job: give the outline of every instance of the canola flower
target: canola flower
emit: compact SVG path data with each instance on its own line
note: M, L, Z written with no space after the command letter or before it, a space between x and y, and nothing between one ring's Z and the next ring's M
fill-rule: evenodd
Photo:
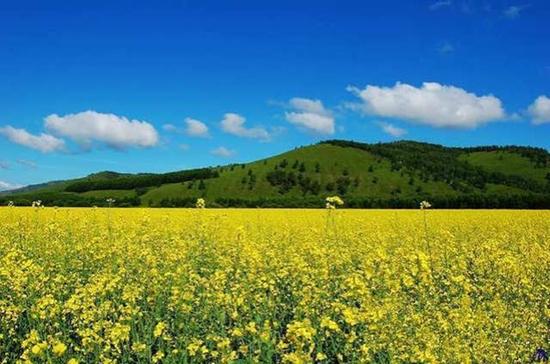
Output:
M52 346L52 353L56 356L61 356L65 353L67 349L66 345L60 342L57 343Z
M427 209L431 208L433 206L427 201L421 201L419 205L420 209L424 210Z
M344 205L344 201L338 196L330 196L325 199L326 205L324 206L328 209L335 209L339 206L340 206Z
M262 362L301 363L523 363L548 361L549 337L550 211L460 211L434 210L429 212L429 251L425 241L423 214L413 210L338 210L337 235L323 230L327 212L315 210L206 209L199 214L189 209L42 209L38 220L32 208L12 208L0 208L0 363L253 363Z
M197 208L202 209L206 207L206 203L204 199L202 198L198 198L195 205L196 207Z

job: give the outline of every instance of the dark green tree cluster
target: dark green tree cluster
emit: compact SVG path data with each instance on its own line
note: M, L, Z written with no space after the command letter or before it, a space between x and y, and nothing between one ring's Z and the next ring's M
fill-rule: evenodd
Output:
M290 191L293 187L297 185L298 180L296 174L292 171L288 172L280 169L275 169L275 170L268 172L266 176L267 181L273 186L278 188L279 194L284 194Z
M165 198L159 201L157 204L151 205L149 206L152 207L172 208L181 207L190 208L195 207L196 201L197 201L197 197L187 197L183 198Z
M351 183L351 179L346 175L339 177L336 181L336 190L340 195L344 195L346 194Z
M268 198L252 199L230 198L219 198L214 201L215 205L221 207L253 208L318 208L324 206L324 200L319 197L305 197L301 198L281 197L279 198Z
M534 194L518 195L515 194L505 195L467 194L469 195L445 196L425 196L417 198L401 198L397 197L387 198L346 198L344 208L378 208L407 209L418 209L421 201L427 199L436 208L455 209L459 208L482 209L488 208L491 209L546 209L550 208L550 196ZM231 207L252 208L256 207L265 208L318 208L324 206L322 197L282 198L243 199L237 198L219 198L214 202L221 207Z
M277 187L280 194L284 194L290 191L293 187L298 186L304 196L308 194L317 195L321 192L321 186L319 182L306 175L303 173L296 173L293 171L285 171L280 169L276 169L267 173L266 178L267 180L272 186ZM299 163L297 168L301 168Z
M314 180L308 176L304 176L303 174L299 174L298 177L298 184L302 193L303 197L304 196L308 194L315 195L315 196L319 194L321 190L321 186L319 182L315 180Z
M199 180L219 177L219 173L216 169L205 168L203 169L198 169L161 174L148 174L132 175L106 179L91 179L75 182L66 187L66 191L79 193L97 190L127 190L146 187L157 186L169 183L175 183L194 180Z
M255 186L257 181L257 177L255 173L251 170L253 169L249 169L246 176L244 177L243 177L242 181L241 181L243 185L246 185L249 190L253 190Z
M43 206L52 207L90 207L94 206L103 207L108 207L109 203L104 198L88 197L70 193L56 192L45 192L41 193L32 193L14 196L2 196L0 199L0 205L8 205L9 201L13 201L16 206L31 206L33 201L41 200ZM114 199L116 200L111 206L120 207L136 207L141 205L141 199L137 196Z
M425 196L422 198L411 198L393 197L388 199L374 198L356 198L346 199L346 207L351 208L366 208L417 209L421 200L428 200L434 208L443 209L546 209L550 208L550 195L532 194L518 195L520 194L506 194L502 195L494 194L478 194L474 193L454 196Z
M377 156L387 159L391 164L391 170L395 172L404 169L411 177L417 175L422 181L426 182L430 180L443 182L462 192L469 193L474 189L479 189L483 190L488 183L500 184L538 193L544 193L549 191L549 186L526 177L486 171L458 158L463 152L480 151L491 151L500 150L513 151L520 150L531 159L537 160L539 164L546 164L548 153L542 149L538 148L505 147L465 148L450 148L439 145L409 141L402 141L391 143L368 144L341 140L330 140L323 143L346 147L350 147L365 150Z

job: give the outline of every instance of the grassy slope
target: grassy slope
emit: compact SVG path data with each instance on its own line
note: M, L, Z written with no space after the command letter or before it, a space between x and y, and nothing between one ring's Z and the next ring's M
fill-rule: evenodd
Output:
M440 182L429 182L425 183L416 178L414 186L408 185L409 177L400 173L390 171L390 163L362 150L350 148L344 148L327 144L320 144L296 149L268 159L247 164L244 168L236 165L231 171L229 167L224 167L219 178L206 181L206 196L211 199L222 197L258 198L265 197L280 197L276 187L271 186L266 179L267 173L273 170L275 166L285 159L289 162L285 170L298 173L298 169L291 169L296 159L305 163L306 169L304 174L321 183L322 193L327 194L324 190L327 183L335 180L343 175L344 170L348 170L350 179L359 178L359 187L351 186L347 195L353 196L378 197L391 197L391 192L397 188L401 188L401 196L413 196L418 185L425 191L429 191L434 194L452 194L456 193L445 184ZM200 196L203 192L198 189L198 182L189 189L189 182L165 185L152 189L141 198L146 205L150 200L157 201L162 199L176 196L181 197L193 197ZM241 183L242 179L247 176L249 169L257 176L257 183L252 190ZM302 192L295 186L291 191L283 196L302 196ZM318 161L320 165L320 173L315 173L315 165ZM378 183L373 183L374 176L378 178ZM368 172L369 166L373 166L373 172Z
M151 188L141 198L143 204L156 203L165 198L179 198L204 196L211 201L221 197L248 199L287 197L301 197L302 193L298 185L284 195L279 194L277 187L271 186L265 176L285 159L289 162L286 171L293 171L297 176L300 172L292 167L296 160L305 164L306 170L303 174L321 184L321 196L338 193L325 190L327 184L343 176L345 169L352 182L348 190L347 196L373 197L378 198L403 197L413 197L418 195L417 188L431 195L443 195L452 196L458 193L443 182L423 181L415 175L413 185L409 184L410 176L400 171L392 171L390 161L364 150L327 144L318 144L292 150L277 156L243 165L226 166L219 169L221 177L207 180L205 190L198 190L198 182L173 183ZM464 152L459 158L486 170L508 174L516 174L545 183L545 177L550 168L536 168L530 160L518 154L505 151ZM110 172L103 172L77 180L57 182L34 190L41 192L56 192L63 191L67 185L73 182L88 179L114 178L117 174ZM135 190L100 190L85 192L82 196L103 199L110 197L117 199L136 196ZM521 189L488 183L486 193L523 193ZM248 179L249 170L256 176L256 183L252 189L242 182L243 178ZM320 173L315 172L316 163L320 163ZM359 181L359 186L353 186L356 177ZM401 193L395 193L398 188Z
M529 159L518 154L505 151L493 151L491 152L476 152L466 153L460 156L460 159L468 162L474 165L479 166L491 172L497 172L509 175L518 175L536 180L537 181L543 183L545 182L546 174L550 172L550 168L535 168L535 164L529 160Z
M119 176L129 175L115 172L108 172L106 171L92 174L86 177L69 180L54 181L41 184L28 186L12 191L12 192L24 194L26 193L41 192L39 193L61 192L65 191L66 187L71 184L75 182L83 181L88 180L97 180L115 178ZM93 194L89 195L93 197Z

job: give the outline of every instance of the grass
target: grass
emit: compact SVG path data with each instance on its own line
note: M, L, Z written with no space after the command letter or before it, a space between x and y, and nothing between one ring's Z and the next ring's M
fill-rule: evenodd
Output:
M291 169L296 160L304 163L306 168L305 175L320 183L323 191L328 182L333 182L347 171L350 179L359 178L359 186L353 187L353 181L349 191L349 196L379 197L383 198L392 196L392 191L400 188L402 196L414 196L418 186L434 194L454 194L453 190L444 183L430 181L424 182L416 177L414 185L409 185L409 177L397 171L391 171L389 162L362 150L342 147L326 144L300 148L265 160L246 164L244 169L239 165L232 168L224 167L218 179L205 180L206 186L206 191L199 190L197 182L193 183L193 187L189 188L190 182L164 185L157 188L152 188L142 198L146 206L150 200L156 202L162 199L176 196L181 197L196 197L205 194L211 200L221 197L231 196L248 199L282 197L276 187L271 186L265 176L286 158L288 164L286 171L294 171L297 175L298 169ZM243 178L247 178L249 170L256 175L257 181L253 189L249 189L246 184L242 184ZM284 196L289 197L302 197L299 187L295 187ZM315 172L316 163L320 163L320 173ZM374 179L379 181L373 184ZM369 172L371 166L373 171Z
M489 152L477 152L467 153L460 156L461 159L492 172L497 172L508 175L517 175L535 180L542 183L546 182L546 177L547 173L550 173L550 167L542 168L536 168L534 163L527 158L517 154L504 151L493 151Z

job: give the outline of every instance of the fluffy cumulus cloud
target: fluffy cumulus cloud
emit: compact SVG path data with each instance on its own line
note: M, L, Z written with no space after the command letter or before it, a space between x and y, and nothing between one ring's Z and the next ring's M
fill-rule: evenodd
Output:
M242 116L238 114L234 113L226 113L223 119L220 124L223 131L230 134L238 136L243 137L258 139L264 141L268 141L270 138L270 134L263 128L258 127L248 128L244 126L246 119Z
M429 6L429 9L433 11L436 10L447 7L451 6L451 4L452 4L450 0L444 0L440 1L437 1L433 3Z
M234 151L222 146L219 147L212 150L211 149L211 154L221 157L226 158L228 158L233 156L237 153Z
M529 107L528 112L532 119L535 125L539 125L545 123L550 123L550 98L544 95L540 95Z
M335 129L335 122L331 111L325 108L320 100L315 100L295 97L289 101L289 105L292 111L286 112L285 116L287 121L304 129L319 134L333 134Z
M12 142L45 153L47 153L64 150L65 144L63 140L42 132L40 135L34 135L28 132L24 129L20 129L9 126L0 127L0 135L2 135Z
M185 134L191 137L200 137L204 138L209 137L209 129L207 125L201 121L196 119L190 118L189 117L184 120L184 127L179 127L173 124L164 124L162 128L166 131L172 133L178 133Z
M51 132L57 135L69 138L81 145L88 148L95 142L103 143L108 146L117 149L125 149L131 147L151 147L157 145L159 141L158 133L154 127L146 121L130 120L126 117L92 111L87 111L78 113L61 116L53 114L45 118L45 127Z
M187 117L184 121L185 125L185 132L188 136L195 137L208 137L209 135L209 130L206 124L202 122L199 120Z
M23 187L22 185L14 184L3 181L0 180L0 191L6 191L15 189Z
M390 123L382 122L378 123L378 124L383 131L387 134L391 135L393 137L397 138L402 136L406 134L407 130L404 129L396 126Z
M490 122L504 119L506 114L499 99L492 95L478 96L461 88L432 82L426 82L419 88L406 84L398 83L392 87L381 87L370 85L363 89L350 86L347 89L361 99L360 103L348 104L351 108L370 115L407 120L415 123L438 127L442 127L470 129Z

